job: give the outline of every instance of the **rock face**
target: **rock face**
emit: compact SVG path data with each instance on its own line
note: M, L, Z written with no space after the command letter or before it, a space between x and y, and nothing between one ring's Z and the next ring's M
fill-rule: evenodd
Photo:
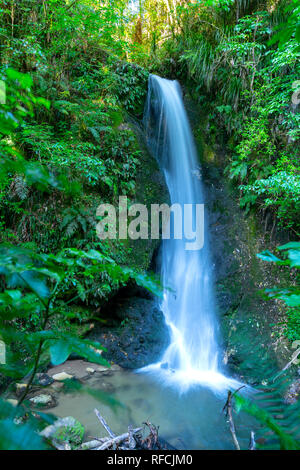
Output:
M107 352L103 352L104 358L126 368L139 368L158 360L170 342L169 331L165 323L163 315L157 307L157 301L145 290L130 286L126 288L125 298L122 298L124 291L120 291L115 299L110 299L106 308L106 318L108 322L105 328L98 323L90 335L92 339L100 342L102 346L107 347ZM129 123L129 127L135 132L140 153L139 158L140 162L135 183L136 187L135 196L129 203L141 203L146 205L150 213L151 204L169 202L169 196L165 181L156 161L150 154L146 147L142 130L137 124ZM155 270L155 260L161 240L154 240L150 239L122 240L125 254L124 264L138 270L151 271Z
M267 365L272 363L275 369L283 367L288 361L290 354L283 340L278 341L277 331L272 325L284 320L283 313L278 303L264 300L260 294L261 289L287 283L285 270L280 271L270 263L265 263L257 258L256 254L267 249L272 250L276 246L287 242L286 235L277 231L277 240L271 239L268 224L264 228L255 214L247 213L239 207L238 193L232 186L225 169L230 157L226 152L226 143L219 141L211 142L211 147L205 143L209 138L209 128L206 116L187 93L185 98L187 111L189 115L197 143L201 176L205 186L205 205L206 215L205 222L208 227L208 238L204 243L210 243L211 259L215 284L216 300L219 317L220 331L219 343L223 343L223 364L231 368L231 373L235 373L249 383L261 382L265 377Z
M132 123L124 123L121 125L132 129L135 134L137 147L139 154L139 163L135 180L135 190L134 195L128 197L128 205L136 203L144 204L147 207L149 215L151 211L151 204L160 204L169 202L169 193L162 173L159 168L158 164L154 157L148 151L144 137L142 127ZM121 262L125 265L138 270L153 270L152 261L160 244L160 240L151 239L150 233L148 239L141 239L133 240L130 238L122 240L124 260Z
M300 394L300 379L296 379L291 385L287 391L284 398L284 402L287 404L291 405L295 404L299 400Z
M101 343L108 351L103 352L103 357L110 361L114 362L122 367L134 369L148 365L160 359L170 340L169 330L166 324L162 313L157 306L157 302L153 299L134 296L125 298L119 297L109 304L110 313L110 317L115 319L115 326L96 327L92 333L91 338Z
M277 342L271 324L275 324L282 320L282 311L277 303L264 300L260 294L261 290L268 287L281 284L283 280L277 279L278 271L269 263L265 263L257 258L256 254L266 249L272 249L272 243L266 240L257 220L251 215L247 215L239 207L222 173L222 169L205 163L203 167L203 174L206 185L206 201L209 217L209 232L215 283L215 290L224 348L224 363L250 383L260 383L265 377L267 364L280 368L287 362L288 354L284 341Z

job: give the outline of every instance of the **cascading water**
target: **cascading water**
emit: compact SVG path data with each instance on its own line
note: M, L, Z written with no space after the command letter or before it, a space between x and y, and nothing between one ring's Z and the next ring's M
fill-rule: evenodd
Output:
M165 352L160 362L147 367L148 371L157 370L166 381L179 383L183 387L188 387L192 384L199 383L205 384L217 389L230 386L231 381L219 372L218 348L216 334L217 328L208 237L207 229L204 227L204 247L199 250L186 250L186 243L191 240L171 238L162 241L161 272L161 279L165 289L161 309L171 330L171 343ZM157 159L163 171L170 196L171 205L178 204L183 208L185 204L204 204L203 193L196 150L178 82L151 75L149 79L149 88L144 120L147 140L150 149ZM195 225L195 211L183 215L189 218L188 223Z

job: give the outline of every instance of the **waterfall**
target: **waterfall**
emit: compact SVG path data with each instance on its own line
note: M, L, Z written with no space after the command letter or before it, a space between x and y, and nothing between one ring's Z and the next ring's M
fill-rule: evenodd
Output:
M162 241L161 254L161 280L164 287L163 301L160 306L171 331L171 342L159 363L148 366L146 370L159 372L166 381L178 383L184 388L199 383L218 389L228 386L232 381L219 373L220 361L217 337L218 326L214 296L206 209L204 209L204 244L202 249L194 250L186 250L187 238L177 239L171 237ZM185 215L190 223L195 223L195 204L204 204L201 172L192 133L184 106L178 82L161 78L152 74L149 79L149 88L144 118L145 132L149 148L158 161L164 175L169 192L171 204L178 204L182 207L186 204L193 204L193 211Z

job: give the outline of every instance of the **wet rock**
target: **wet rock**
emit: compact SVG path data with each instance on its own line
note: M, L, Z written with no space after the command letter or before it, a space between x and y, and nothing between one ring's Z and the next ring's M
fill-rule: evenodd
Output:
M114 393L116 389L115 388L111 383L107 382L102 382L100 386L101 389L106 391L112 394L113 393Z
M284 400L285 403L290 405L295 404L298 400L300 396L300 379L299 379L292 383L287 392L285 395Z
M107 370L100 372L101 376L105 376L108 377L113 375L113 371L108 369L109 370Z
M122 369L119 365L115 364L112 364L109 370L116 371L121 371Z
M52 389L56 392L57 392L61 391L64 387L64 383L62 382L56 381L55 380L51 386L51 390Z
M231 373L243 375L248 383L259 381L264 377L266 368L275 367L282 368L287 362L286 358L287 354L283 341L276 341L277 335L270 335L274 330L270 325L281 321L282 311L276 304L263 299L259 292L263 288L278 284L270 267L270 263L262 263L255 255L265 249L272 249L270 243L265 239L258 221L251 215L247 215L240 208L224 178L222 164L222 152L218 148L219 165L212 164L208 161L204 162L202 167L205 183L205 200L208 215L207 219L213 274L215 283L216 305L220 320L220 335L224 342L222 346L224 350L230 351L234 350L234 354L229 354L224 361Z
M89 371L97 372L109 370L107 366L100 366L99 364L88 362L82 359L77 359L75 360L68 360L64 363L58 366L50 368L47 372L50 377L55 380L66 380L64 379L56 379L57 375L60 376L60 374L68 374L70 377L67 378L75 378L79 380L84 380L90 377L91 373L93 373Z
M49 394L38 394L33 397L32 397L28 400L36 407L51 408L56 406L57 404L57 402L53 395Z
M15 390L16 396L19 397L22 395L25 390L27 386L27 384L25 383L16 383L15 386L16 387Z
M18 402L18 400L14 399L7 399L6 401L12 405L13 406L17 406Z
M51 385L54 381L54 379L47 374L45 373L38 373L37 375L36 373L36 378L34 382L35 384L43 386L47 386Z
M73 377L73 375L71 375L63 371L63 372L53 375L53 379L56 381L63 381L67 379L72 379Z
M104 372L109 370L109 368L104 366L100 366L96 368L97 372Z
M91 339L98 341L108 350L102 353L104 358L117 364L122 367L135 369L142 367L159 360L169 343L170 339L169 329L166 324L162 312L157 308L157 304L155 300L139 297L131 297L127 298L119 298L110 303L110 318L114 318L117 324L110 327L96 326L90 336Z

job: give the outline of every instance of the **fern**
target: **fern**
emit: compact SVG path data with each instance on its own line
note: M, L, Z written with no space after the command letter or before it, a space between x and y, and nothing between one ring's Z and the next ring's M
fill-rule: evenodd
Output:
M26 182L22 176L16 176L13 180L10 186L9 190L9 194L10 198L16 198L22 201L26 200L28 198L29 192L29 188Z
M64 214L63 220L60 226L60 228L64 233L67 238L73 237L76 233L76 232L81 231L85 234L91 229L95 227L95 220L86 209L82 208L72 208L64 210Z
M244 393L234 393L235 405L235 409L236 413L244 412L254 417L257 423L255 431L255 438L259 447L265 449L300 449L300 403L288 404L287 398L291 385L295 379L293 373L289 370L278 372L278 366L271 350L261 346L262 341L262 337L257 335L247 347L243 342L240 347L243 351L239 350L240 357L243 357L239 365L239 369L243 374L243 371L253 371L253 364L256 366L255 373L257 385L249 389ZM238 333L239 337L246 337L250 333L246 330L246 326L238 324ZM237 437L239 437L239 429L237 429Z

